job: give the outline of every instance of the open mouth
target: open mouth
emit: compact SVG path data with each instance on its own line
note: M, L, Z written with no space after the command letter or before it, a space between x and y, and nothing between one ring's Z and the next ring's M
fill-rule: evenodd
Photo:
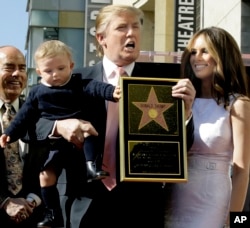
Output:
M135 43L134 42L130 42L128 43L124 46L128 49L133 50L135 47Z

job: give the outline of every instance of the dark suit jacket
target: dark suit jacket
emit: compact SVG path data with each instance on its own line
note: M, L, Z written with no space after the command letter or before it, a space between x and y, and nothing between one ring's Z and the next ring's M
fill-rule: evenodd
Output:
M90 198L94 200L90 207L93 211L93 215L85 215L80 227L92 227L90 224L98 226L102 224L105 228L104 218L102 219L101 214L106 215L106 210L111 214L115 212L116 219L123 221L122 225L120 221L118 224L107 225L110 227L163 227L163 220L164 194L162 191L162 183L119 183L113 192L114 193L111 200L109 200L110 194L105 192L102 182L99 181L92 184L84 185L82 189L78 188L79 191L77 196L82 196ZM105 101L97 98L89 98L84 105L88 111L84 117L86 120L90 121L99 133L98 139L99 141L98 146L100 151L104 150L105 135L106 127L106 120L107 114L106 112ZM103 70L102 61L92 67L82 68L73 70L76 73L81 73L84 78L90 78L102 81L103 79ZM45 139L51 131L54 123L41 119L37 126L38 131L38 135L41 140ZM145 70L136 63L132 75L133 76L153 77L151 73ZM86 209L88 201L84 200L80 201L73 205L74 214L82 210L82 215ZM187 127L188 147L192 146L193 140L193 123L192 118ZM109 204L110 208L103 210L100 208L105 204ZM85 222L83 221L92 216L94 217L92 222ZM119 167L117 170L117 177L119 177ZM103 202L102 199L108 199L108 202ZM76 217L80 218L83 217L79 215ZM79 180L79 172L78 174L78 182ZM98 219L94 219L95 215ZM119 157L119 152L116 156ZM124 209L128 207L130 209Z
M23 186L21 190L16 197L21 197L25 198L30 193L34 193L40 197L40 188L39 179L40 167L41 167L40 163L42 158L46 152L46 147L41 147L36 144L31 144L29 148L29 153L23 157L24 162L23 177ZM0 204L8 197L13 197L12 193L8 191L8 186L6 178L6 171L5 158L4 153L2 148L0 148ZM17 227L24 227L29 228L33 228L36 223L41 220L43 214L42 209L43 205L39 206L41 207L35 209L35 212L31 219L31 224L27 223L25 224L21 224ZM4 211L0 209L0 214L1 226L5 227L4 220L6 217ZM20 104L24 103L20 99ZM16 227L12 223L11 227ZM6 227L9 227L8 223L7 226Z

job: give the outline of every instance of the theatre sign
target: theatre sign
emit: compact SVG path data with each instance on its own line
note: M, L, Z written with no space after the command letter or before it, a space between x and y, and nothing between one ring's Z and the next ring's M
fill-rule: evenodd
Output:
M183 51L185 47L186 47L189 40L192 36L196 30L196 8L197 0L178 0L176 1L175 10L175 39L175 51L179 52Z

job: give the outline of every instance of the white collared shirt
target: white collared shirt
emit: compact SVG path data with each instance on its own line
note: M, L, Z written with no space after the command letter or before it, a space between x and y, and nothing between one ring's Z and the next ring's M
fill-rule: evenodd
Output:
M104 70L103 81L107 83L109 83L115 85L116 85L116 81L115 83L110 77L113 73L114 71L117 67L117 65L116 65L112 62L105 56L103 58L103 66ZM125 66L122 66L128 75L131 76L135 63L134 62L130 64Z

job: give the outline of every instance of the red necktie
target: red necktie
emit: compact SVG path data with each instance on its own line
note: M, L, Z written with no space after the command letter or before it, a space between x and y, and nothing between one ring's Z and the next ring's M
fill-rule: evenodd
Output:
M108 190L112 190L116 185L116 144L118 132L119 120L119 103L117 102L112 102L108 101L107 114L106 133L104 150L103 165L102 169L110 173L110 176L102 180ZM123 68L117 68L115 71L115 75L117 83L119 80L120 76L126 75L126 73Z

